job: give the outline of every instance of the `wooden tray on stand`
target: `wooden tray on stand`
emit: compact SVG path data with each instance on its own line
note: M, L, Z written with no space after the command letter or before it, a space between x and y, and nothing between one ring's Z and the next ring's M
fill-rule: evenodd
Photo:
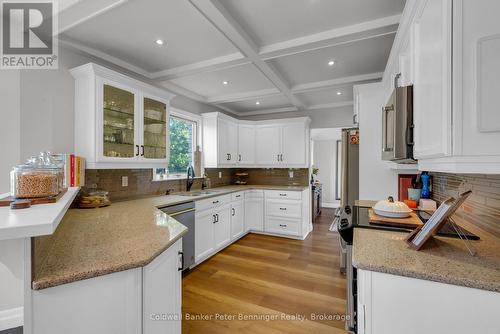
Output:
M11 203L16 201L17 200L30 201L31 205L42 204L46 204L55 203L67 192L67 188L63 189L58 195L54 196L37 198L27 199L17 199L12 196L5 197L0 199L0 207L10 206Z
M415 212L412 212L409 217L403 218L392 218L381 216L376 214L373 209L369 208L369 220L370 224L402 228L414 229L422 226L423 224Z

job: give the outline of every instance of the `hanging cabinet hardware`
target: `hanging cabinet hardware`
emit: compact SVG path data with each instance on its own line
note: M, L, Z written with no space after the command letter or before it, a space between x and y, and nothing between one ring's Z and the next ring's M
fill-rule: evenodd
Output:
M145 146L143 145L141 145L141 149L142 151L141 156L144 156L145 154Z
M235 209L234 208L230 209L232 210L232 216L235 216Z
M139 156L139 149L140 149L138 144L137 146L136 144L136 156Z

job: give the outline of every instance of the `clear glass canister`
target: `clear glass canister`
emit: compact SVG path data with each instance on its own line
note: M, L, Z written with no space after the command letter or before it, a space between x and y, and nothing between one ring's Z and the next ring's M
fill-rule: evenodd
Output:
M60 190L61 170L58 168L45 167L28 164L15 166L11 172L11 195L17 198L35 198L55 196L59 194Z

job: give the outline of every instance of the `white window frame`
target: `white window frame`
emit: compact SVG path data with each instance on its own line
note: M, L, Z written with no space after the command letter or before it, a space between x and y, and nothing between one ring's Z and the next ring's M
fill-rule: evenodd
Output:
M170 107L169 113L169 117L175 117L187 120L196 123L195 139L194 140L195 144L202 148L202 116L176 108ZM167 178L163 179L156 179L156 167L153 171L153 181L163 181L185 179L187 177L186 173L169 174ZM201 162L202 170L204 165L203 158L203 154L201 159L203 160ZM196 148L195 146L193 149L193 153ZM201 175L196 176L201 178Z

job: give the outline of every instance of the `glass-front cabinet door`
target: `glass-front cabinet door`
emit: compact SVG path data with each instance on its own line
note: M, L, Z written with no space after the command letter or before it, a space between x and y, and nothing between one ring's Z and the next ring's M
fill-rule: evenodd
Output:
M103 121L102 156L108 158L134 158L138 155L139 147L136 143L135 136L135 130L137 127L135 120L136 107L135 109L135 94L130 91L113 86L109 84L103 84Z
M168 115L167 104L156 99L145 97L143 99L143 144L141 148L141 156L147 159L163 160L167 160L168 136Z

